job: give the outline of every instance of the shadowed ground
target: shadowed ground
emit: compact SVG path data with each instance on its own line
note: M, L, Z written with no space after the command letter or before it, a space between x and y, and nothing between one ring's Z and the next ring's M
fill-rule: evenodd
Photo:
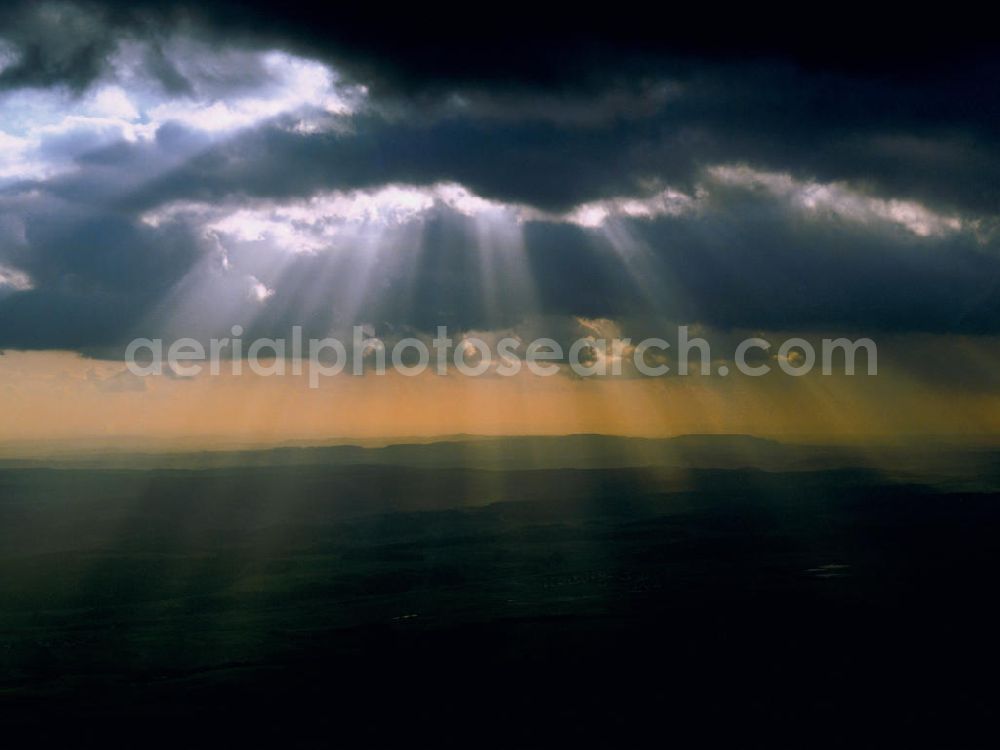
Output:
M279 466L159 471L8 469L0 472L0 716L5 732L86 742L209 743L238 739L300 744L388 740L471 746L724 738L745 745L883 744L898 741L977 745L995 720L997 658L994 589L1000 566L1000 498L990 493L961 493L893 481L869 469L771 473L750 469L503 470L362 466Z

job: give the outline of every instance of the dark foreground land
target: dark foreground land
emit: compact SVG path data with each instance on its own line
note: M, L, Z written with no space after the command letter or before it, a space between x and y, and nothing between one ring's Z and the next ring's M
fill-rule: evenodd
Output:
M511 470L343 465L229 467L197 470L7 469L0 471L0 737L38 742L182 746L252 744L325 746L395 742L463 745L685 745L721 739L739 746L996 746L1000 676L997 582L1000 571L1000 495L901 482L866 468L766 473L757 469L637 468Z

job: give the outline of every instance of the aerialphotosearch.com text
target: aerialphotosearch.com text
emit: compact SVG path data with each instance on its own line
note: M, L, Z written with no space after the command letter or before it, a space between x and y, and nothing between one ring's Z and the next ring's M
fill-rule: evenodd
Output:
M453 371L472 378L489 374L510 378L525 370L542 378L568 370L578 377L627 376L659 377L669 374L730 376L733 367L742 376L759 377L776 370L797 378L817 369L823 375L839 374L854 375L857 363L863 358L867 375L877 375L877 348L873 339L823 338L817 346L802 337L788 338L775 345L761 337L740 340L725 357L715 358L708 339L690 335L688 326L678 326L673 342L655 336L634 343L630 338L579 338L565 346L551 337L526 341L510 335L490 343L478 336L449 337L447 327L438 325L436 336L428 341L414 337L401 338L390 345L355 325L349 345L334 337L304 339L301 326L292 326L290 338L258 338L245 342L242 327L236 324L228 337L210 339L206 345L196 338L179 338L166 344L162 339L136 338L126 348L125 365L137 377L168 373L180 377L243 373L245 368L258 376L308 375L309 387L318 388L322 379L343 373L384 375L389 369L405 376L417 376L431 368L440 376Z

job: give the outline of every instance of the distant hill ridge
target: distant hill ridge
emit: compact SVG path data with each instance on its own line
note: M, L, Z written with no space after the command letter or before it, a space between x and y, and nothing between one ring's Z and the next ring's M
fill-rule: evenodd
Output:
M45 468L111 470L238 470L271 467L307 467L312 471L333 471L340 467L361 466L492 471L619 469L662 469L681 472L702 469L756 469L769 472L823 471L837 469L873 470L902 481L930 482L953 489L1000 489L1000 452L997 448L939 444L830 446L787 443L750 435L695 434L666 438L623 437L594 434L578 434L563 436L515 436L507 437L461 436L434 441L370 445L283 446L270 448L189 452L93 451L87 454L65 454L44 459L0 459L0 470Z
M624 437L595 434L575 434L565 436L457 437L422 443L395 443L379 447L352 445L314 446L284 446L271 448L171 453L116 452L64 456L43 460L0 460L0 466L69 466L131 468L211 468L270 465L352 465L365 464L422 467L460 467L494 469L606 468L652 466L723 468L755 467L766 468L785 468L801 459L804 448L750 435L693 434L667 438Z

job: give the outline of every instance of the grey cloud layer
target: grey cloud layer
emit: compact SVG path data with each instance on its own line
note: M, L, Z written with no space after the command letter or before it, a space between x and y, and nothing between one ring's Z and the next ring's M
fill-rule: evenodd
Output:
M294 323L319 336L338 326L368 321L391 330L427 330L439 324L482 330L511 326L527 315L625 317L702 323L720 328L996 333L1000 328L1000 257L997 236L1000 99L996 57L948 54L939 69L924 65L905 75L875 59L868 71L759 53L747 61L640 40L609 41L574 38L595 56L575 67L528 44L536 75L515 60L506 78L500 61L475 52L466 70L456 41L450 65L418 48L308 33L294 15L268 28L234 19L226 3L166 14L104 3L17 9L0 26L0 166L0 347L105 350L138 335L221 335L236 322L259 334L284 335ZM231 231L242 210L265 226L259 233ZM678 211L650 207L667 188L683 198ZM316 215L317 205L335 213L333 224Z

